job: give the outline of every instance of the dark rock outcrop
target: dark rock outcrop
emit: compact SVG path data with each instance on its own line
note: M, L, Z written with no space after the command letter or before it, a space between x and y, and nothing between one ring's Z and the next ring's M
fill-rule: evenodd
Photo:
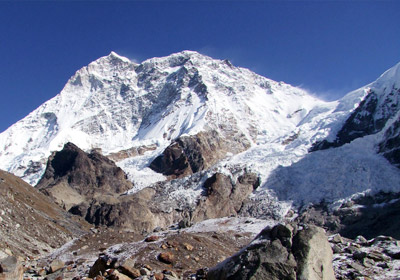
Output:
M152 161L149 167L155 171L174 178L183 177L203 170L214 164L219 160L225 157L227 153L231 153L235 154L244 151L250 147L250 143L242 133L233 138L226 138L215 131L205 131L192 136L186 136L180 137L165 149L163 153Z
M310 280L323 279L335 279L332 264L332 251L324 231L320 228L313 226L307 226L299 230L295 230L290 226L277 225L272 230L268 228L264 229L248 246L233 256L227 259L210 270L207 275L207 280L240 279L294 279L306 279Z
M400 89L393 88L389 93L380 95L372 90L368 94L348 118L339 132L337 133L335 141L331 142L324 140L314 143L310 150L310 152L341 146L363 136L374 134L382 130L390 118L393 117L400 108L399 102L400 94Z
M94 150L89 155L71 143L67 143L61 151L55 153L49 158L45 172L42 178L37 185L37 188L54 199L59 204L68 210L73 206L100 196L108 195L113 196L121 194L132 188L132 183L128 181L126 175L121 168L117 167L114 162Z

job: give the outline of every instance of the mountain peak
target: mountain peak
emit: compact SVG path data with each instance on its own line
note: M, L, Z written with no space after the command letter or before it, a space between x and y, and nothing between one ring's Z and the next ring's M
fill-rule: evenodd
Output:
M394 66L383 73L374 83L376 87L384 87L390 84L389 86L392 86L397 88L400 87L400 62Z
M116 59L126 62L132 62L129 59L123 56L121 56L115 52L113 51L111 51L109 55L107 57L112 59Z

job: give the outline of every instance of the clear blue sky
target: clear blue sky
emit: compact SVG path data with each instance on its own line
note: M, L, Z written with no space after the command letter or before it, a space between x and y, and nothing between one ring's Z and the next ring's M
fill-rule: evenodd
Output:
M224 1L77 1L35 1L14 2L0 1L0 95L0 132L5 129L60 92L67 80L81 67L113 50L139 62L151 57L168 55L182 50L195 50L213 57L223 59L228 58L235 65L249 68L257 73L272 79L300 86L331 100L338 98L347 92L375 80L380 74L400 61L400 1Z

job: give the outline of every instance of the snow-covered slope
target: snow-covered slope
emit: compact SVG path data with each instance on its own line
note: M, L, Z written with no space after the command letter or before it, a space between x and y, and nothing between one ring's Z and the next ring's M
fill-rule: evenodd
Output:
M68 140L85 150L100 148L106 154L144 145L157 144L157 152L169 144L171 140L185 134L193 134L206 129L240 130L254 144L280 141L295 131L298 124L317 106L325 106L325 103L311 96L302 90L258 76L246 69L234 67L227 61L214 60L195 52L186 51L166 57L149 59L138 65L112 52L109 56L103 57L80 69L67 83L61 93L42 105L22 120L18 122L0 135L0 168L13 172L34 185L42 174L45 163L51 151L60 150Z
M327 200L339 200L356 193L368 190L396 190L400 182L400 172L376 152L376 146L382 139L385 125L389 125L398 113L398 100L399 64L386 72L374 83L350 93L338 101L325 102L298 88L262 77L246 69L235 67L227 60L216 60L192 51L185 51L165 57L149 59L138 65L114 53L93 62L79 70L67 83L60 93L0 135L0 167L21 177L31 184L35 184L43 173L48 156L55 150L60 150L66 142L72 142L84 150L101 149L104 154L112 154L135 183L135 191L165 178L148 168L150 162L178 137L185 135L194 135L203 131L219 131L223 137L237 137L239 132L250 144L249 150L236 154L227 151L225 158L203 173L208 176L217 171L233 177L237 176L237 170L246 169L257 172L263 182L253 197L255 204L262 211L266 204L256 202L260 200L276 203L279 214L283 214L293 201L297 204ZM371 113L361 107L371 98L371 92L377 99L373 120L377 120L384 115L385 122L381 129L362 134L358 139L340 148L309 153L310 148L323 140L332 144L355 113L362 117ZM169 183L171 199L194 201L202 192L197 184L187 187L188 177ZM140 149L145 152L139 153L129 153Z

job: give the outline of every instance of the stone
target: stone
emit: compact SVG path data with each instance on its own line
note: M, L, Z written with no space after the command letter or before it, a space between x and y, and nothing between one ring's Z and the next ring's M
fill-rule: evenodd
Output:
M98 275L103 275L106 270L110 268L113 268L117 260L104 255L98 258L90 269L89 272L88 276L91 278L93 278Z
M159 240L160 237L155 235L154 235L147 237L145 240L145 242L153 242Z
M146 268L142 267L140 270L140 274L143 275L147 275L148 277L151 273L150 270L149 270Z
M155 280L163 280L164 278L164 274L162 273L155 273L153 276Z
M58 260L53 260L50 264L50 273L53 273L63 268L64 268L65 264L63 261L56 259Z
M0 280L22 280L23 278L23 271L24 273L23 265L18 261L16 257L12 256L7 257L0 260Z
M330 239L331 242L336 243L343 243L343 240L340 234L337 234L333 235Z
M356 243L363 245L368 243L368 240L364 237L361 235L360 235L356 237L355 240Z
M117 270L113 270L111 274L110 275L109 279L112 280L131 280L131 278L125 275Z
M297 262L297 279L302 279L315 280L319 279L332 280L336 279L334 273L332 263L332 251L323 229L315 226L308 226L308 227L300 231L294 236L292 250Z
M358 250L354 252L352 256L353 258L353 259L361 261L367 256L367 253L359 250Z
M127 259L120 265L118 269L124 274L132 278L136 278L141 276L140 270L134 267L135 263L135 261L131 259Z
M184 248L189 251L193 251L194 247L192 245L187 243L183 243Z
M167 264L171 264L175 261L175 257L173 253L171 252L163 252L158 255L158 259L162 262L166 263Z
M373 259L375 261L384 261L388 260L388 257L381 253L376 251L370 251L368 254L368 258Z
M297 231L291 239L294 231L290 226L278 225L273 228L265 228L255 239L255 240L236 254L220 263L216 266L210 269L207 275L207 280L241 279L245 280L256 279L262 279L277 280L281 279L296 280L335 280L332 264L332 251L323 229L313 226L307 226Z
M362 263L364 266L364 267L368 268L374 266L375 264L375 263L372 259L366 258L365 257L362 261Z

